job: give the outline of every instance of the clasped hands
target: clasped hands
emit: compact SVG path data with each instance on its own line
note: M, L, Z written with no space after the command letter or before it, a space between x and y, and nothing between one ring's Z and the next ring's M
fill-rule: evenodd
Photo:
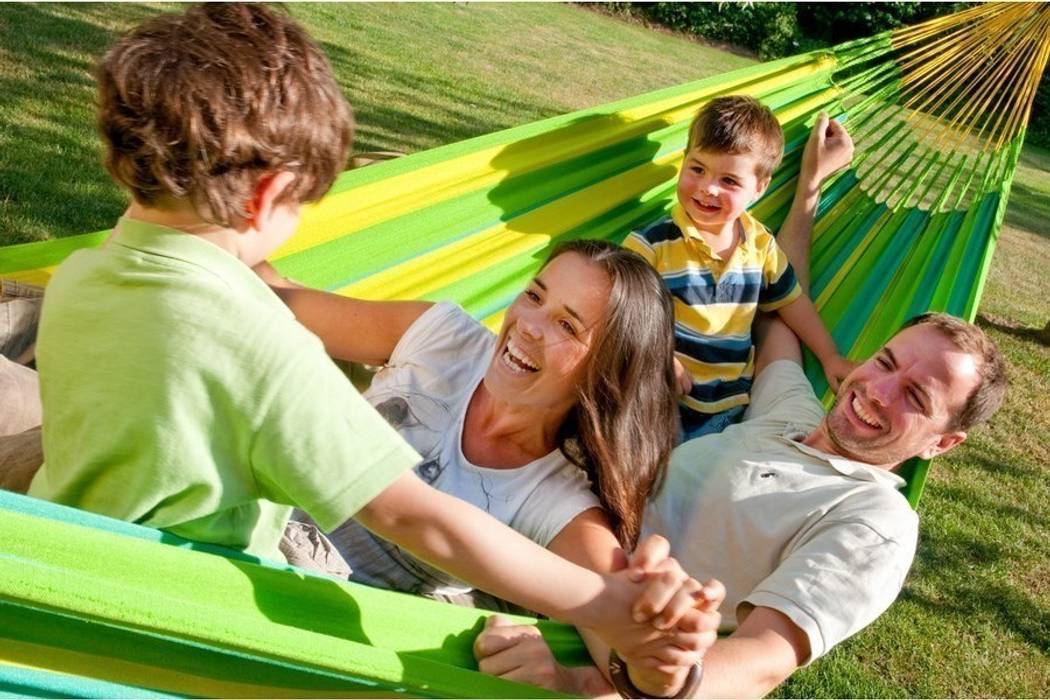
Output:
M634 597L625 600L627 616L610 612L608 624L595 626L594 631L606 642L617 639L612 645L627 664L630 678L637 688L652 696L671 696L680 690L690 671L716 639L721 616L718 610L725 596L725 588L715 579L702 584L684 572L676 560L669 556L669 544L665 538L656 535L646 538L614 576L622 581ZM529 625L516 625L502 616L496 615L489 618L483 631L475 641L474 650L481 671L506 679L579 694L596 694L608 691L609 686L589 668L582 674L559 665L536 627Z

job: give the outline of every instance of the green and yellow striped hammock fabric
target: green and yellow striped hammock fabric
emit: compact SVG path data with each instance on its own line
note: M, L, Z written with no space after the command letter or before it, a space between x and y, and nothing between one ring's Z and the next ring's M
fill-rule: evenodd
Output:
M663 215L670 205L690 118L707 100L722 94L752 94L773 108L785 129L786 157L754 213L775 231L790 207L803 146L816 114L822 109L847 123L858 147L854 164L826 184L812 241L812 295L840 348L856 359L870 355L910 316L931 309L973 319L1001 223L1036 86L1050 54L1050 6L991 3L909 28L522 126L343 174L326 199L306 211L299 232L273 259L283 273L311 286L367 298L453 299L493 327L555 241L583 236L621 241L626 233ZM472 696L539 695L539 691L472 672L470 644L480 613L327 579L182 542L167 534L3 493L0 497L0 694L58 696L402 694ZM53 268L74 249L100 244L107 231L78 237L5 248L0 255L0 275L45 284ZM586 653L570 628L546 622L545 634L569 663L583 663ZM917 505L928 465L914 461L904 467L910 502ZM807 371L816 390L828 398L820 367L807 357Z

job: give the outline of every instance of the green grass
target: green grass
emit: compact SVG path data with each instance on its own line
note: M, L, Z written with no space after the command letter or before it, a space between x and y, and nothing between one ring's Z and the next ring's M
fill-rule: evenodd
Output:
M776 690L777 696L1045 696L1050 694L1050 488L1047 476L1050 447L1050 349L1037 343L1026 329L1042 327L1050 317L1050 278L1043 269L1050 254L1050 151L1027 147L1018 169L1006 220L984 294L981 322L1007 355L1012 386L1006 406L989 425L935 465L920 508L922 527L918 558L900 600L876 623ZM292 5L291 10L322 43L358 116L358 150L396 149L410 152L733 69L749 60L578 8L560 5L476 4L361 5ZM0 5L0 245L108 228L126 205L124 197L103 173L93 125L90 66L117 33L159 10L157 5Z
M754 61L564 5L542 4L354 4L291 4L290 9L322 45L355 112L358 124L356 149L413 152L741 67ZM65 236L108 228L126 207L126 199L100 167L101 151L94 131L92 65L116 36L150 15L176 5L106 4L0 4L0 181L0 245Z

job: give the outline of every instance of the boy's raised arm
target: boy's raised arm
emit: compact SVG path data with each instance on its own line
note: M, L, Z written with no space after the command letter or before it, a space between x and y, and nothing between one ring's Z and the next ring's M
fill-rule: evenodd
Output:
M821 112L805 146L793 204L777 236L777 241L782 250L786 253L804 293L809 293L810 272L809 263L810 245L815 215L819 203L821 183L834 173L849 165L853 155L853 142L845 128L837 122L829 119L827 113Z

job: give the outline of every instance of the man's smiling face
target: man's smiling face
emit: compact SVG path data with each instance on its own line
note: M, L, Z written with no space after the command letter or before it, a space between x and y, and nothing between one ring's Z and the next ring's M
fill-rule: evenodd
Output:
M952 429L954 419L980 381L975 357L958 348L944 333L929 325L921 324L903 329L871 358L852 372L841 384L835 405L820 427L836 453L859 461L890 468L911 457L919 456L927 460L965 440L966 432Z

